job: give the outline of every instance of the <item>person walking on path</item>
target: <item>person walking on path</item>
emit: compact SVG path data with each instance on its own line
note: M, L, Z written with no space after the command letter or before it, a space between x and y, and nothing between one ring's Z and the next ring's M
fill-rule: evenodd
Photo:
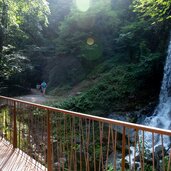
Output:
M46 91L47 85L45 81L44 80L41 84L41 88L43 96L45 95Z

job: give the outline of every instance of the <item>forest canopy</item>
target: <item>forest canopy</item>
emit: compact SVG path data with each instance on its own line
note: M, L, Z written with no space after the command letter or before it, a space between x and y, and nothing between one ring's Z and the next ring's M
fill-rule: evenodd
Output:
M6 0L0 0L0 67L1 69L0 74L1 82L0 80L1 85L5 80L7 80L13 75L25 70L29 67L27 64L29 60L27 57L27 55L23 54L22 49L23 43L28 40L31 35L32 29L34 30L35 34L36 34L42 30L41 27L48 24L48 19L47 17L49 13L50 15L50 11L47 0L24 1L12 0L4 1Z
M170 19L171 17L171 1L161 0L134 0L133 3L134 12L136 12L140 13L141 17L145 18L150 17L155 21L158 22L168 19Z

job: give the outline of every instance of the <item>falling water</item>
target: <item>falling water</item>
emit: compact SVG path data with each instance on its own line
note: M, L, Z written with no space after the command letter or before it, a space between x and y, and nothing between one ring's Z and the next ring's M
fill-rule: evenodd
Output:
M156 127L164 129L171 129L171 39L169 45L168 50L168 54L166 59L166 63L164 69L164 74L162 83L161 88L159 99L159 103L154 112L152 116L145 119L144 124L149 126ZM165 145L169 144L170 142L168 138L166 136L165 138ZM156 136L155 138L156 144L157 145L159 141L159 137ZM151 139L151 135L146 135L146 137L147 139Z

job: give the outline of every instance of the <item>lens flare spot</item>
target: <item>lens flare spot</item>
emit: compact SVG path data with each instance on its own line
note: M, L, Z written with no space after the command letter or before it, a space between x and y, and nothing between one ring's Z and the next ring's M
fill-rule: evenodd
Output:
M90 5L90 0L76 0L76 5L78 9L79 10L83 12L85 12L89 9Z
M92 45L93 45L95 41L94 40L93 38L89 37L87 40L87 44L91 46Z

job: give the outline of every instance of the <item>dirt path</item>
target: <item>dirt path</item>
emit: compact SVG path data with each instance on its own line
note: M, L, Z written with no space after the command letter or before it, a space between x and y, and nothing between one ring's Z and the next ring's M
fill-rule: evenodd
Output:
M43 96L41 92L35 89L31 89L31 94L17 97L15 98L22 100L31 102L35 103L42 104L46 102L54 101L55 99L55 97L53 96L49 96L47 95Z

